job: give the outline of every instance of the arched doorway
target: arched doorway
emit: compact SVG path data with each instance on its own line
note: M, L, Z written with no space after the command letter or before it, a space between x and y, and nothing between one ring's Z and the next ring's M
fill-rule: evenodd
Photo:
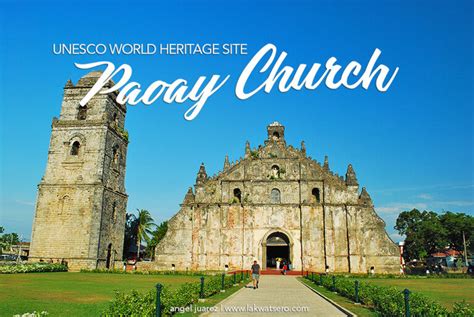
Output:
M274 232L270 234L264 242L265 254L266 254L265 265L266 268L276 268L276 259L280 258L286 261L291 261L290 241L287 235L281 232Z
M112 251L112 245L111 242L108 246L107 251L106 264L106 268L109 269L110 267Z

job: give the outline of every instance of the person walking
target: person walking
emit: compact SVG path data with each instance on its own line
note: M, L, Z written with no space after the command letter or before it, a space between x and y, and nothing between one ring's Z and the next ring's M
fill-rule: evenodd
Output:
M259 284L259 280L260 272L261 271L260 266L255 259L251 268L252 273L253 287L254 289L258 288Z

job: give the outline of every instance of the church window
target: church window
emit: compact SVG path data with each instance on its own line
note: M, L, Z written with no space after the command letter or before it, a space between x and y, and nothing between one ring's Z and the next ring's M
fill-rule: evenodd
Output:
M281 194L279 190L275 188L271 190L271 203L280 203L281 201Z
M77 117L78 120L86 120L87 116L87 106L79 106Z
M312 191L313 201L317 203L320 203L320 189L318 188L313 188Z
M71 155L75 156L79 155L80 145L79 141L74 141L76 142L73 142L70 153Z
M236 201L240 203L241 201L241 190L239 188L235 188L233 192L234 196L234 200L238 200Z

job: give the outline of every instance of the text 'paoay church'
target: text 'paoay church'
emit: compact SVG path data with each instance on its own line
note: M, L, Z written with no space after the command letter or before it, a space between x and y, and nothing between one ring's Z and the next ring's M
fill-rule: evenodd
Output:
M141 269L176 270L200 270L247 269L255 259L265 268L274 266L276 257L291 261L294 270L365 273L373 266L377 273L399 272L399 250L384 231L384 222L376 214L370 197L365 188L360 189L353 167L349 165L344 179L330 171L327 159L322 165L307 156L304 142L299 149L285 143L285 126L275 121L267 127L267 138L264 145L252 150L247 141L244 158L231 164L226 156L223 170L214 177L208 177L204 165L199 168L194 188L189 188L177 214L170 219L166 235L157 247L154 263L140 263ZM70 80L65 87L60 119L53 119L46 171L39 185L30 251L30 261L67 262L70 270L121 267L127 199L124 183L128 142L128 135L124 130L126 107L116 102L117 92L96 95L84 106L80 106L80 101L100 77L101 73L96 71L83 76L75 86Z

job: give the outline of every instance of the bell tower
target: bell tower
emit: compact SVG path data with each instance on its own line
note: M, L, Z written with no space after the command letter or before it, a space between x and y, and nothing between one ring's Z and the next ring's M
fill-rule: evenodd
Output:
M275 142L279 143L286 144L284 136L285 127L281 124L276 121L267 126L267 130L268 138L265 142L266 145L269 142Z
M122 257L127 198L124 184L128 141L128 135L124 128L126 107L115 102L116 92L106 95L95 95L84 108L78 104L102 74L96 71L83 76L75 86L69 79L65 86L60 117L53 119L46 170L39 184L30 250L30 261L50 261L57 262L66 261L71 270L102 268L112 268L115 261L121 261Z

